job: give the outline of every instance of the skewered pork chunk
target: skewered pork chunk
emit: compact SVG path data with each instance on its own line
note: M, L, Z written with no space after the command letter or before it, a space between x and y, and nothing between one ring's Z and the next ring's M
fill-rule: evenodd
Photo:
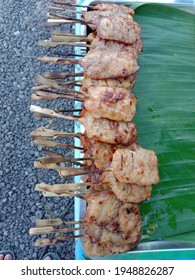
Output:
M136 108L137 98L133 94L133 93L127 90L120 88L115 88L115 89L107 87L91 87L87 89L90 97L85 100L84 105L85 109L92 114L94 118L107 118L112 120L121 121L131 121L136 113Z
M102 255L123 252L133 249L137 244L140 238L141 233L142 223L138 204L124 203L118 201L112 192L108 191L89 193L90 200L86 211L85 218L86 223L87 221L88 227L86 233L89 237L89 240L87 237L84 243L84 248L88 255L97 255L97 250L99 251L98 255ZM96 248L94 253L92 253L94 247Z
M119 11L124 13L128 13L133 16L134 14L134 10L129 7L122 5L112 4L108 4L102 3L104 4L98 4L93 7L93 10L104 11Z
M101 192L97 192L91 193L86 197L90 197L90 200L88 204L84 219L88 224L94 223L102 227L110 223L117 217L118 213L119 207L121 203L111 191L103 191Z
M127 252L135 248L136 246L135 244L121 245L120 246L113 243L111 246L107 247L105 247L101 244L97 243L93 243L89 237L86 237L84 241L84 245L83 248L89 257L98 256L102 256L109 255L117 253L120 253Z
M93 164L94 169L98 168L102 169L103 168L107 165L111 164L113 154L116 149L116 146L114 145L109 144L95 141L90 139L85 136L84 136L82 137L81 138L81 142L83 146L85 155L84 157L87 158L92 158L93 160L94 161L89 160L85 162L87 165L92 166L92 162Z
M128 77L134 74L139 70L139 65L138 67L137 62L133 54L127 53L124 51L122 52L114 50L104 51L94 50L90 50L84 58L82 58L81 62L81 66L82 66L86 75L87 76L93 79L111 79L124 77Z
M135 84L136 74L134 74L126 78L107 79L102 79L100 80L96 79L92 79L86 76L84 76L84 78L82 81L82 90L84 91L88 91L88 88L92 86L98 86L116 88L120 88L129 89L129 90L133 88L134 84Z
M113 13L113 11L92 11L90 12L86 12L83 17L84 17L85 22L94 30L95 28L98 37L102 39L117 41L126 44L131 44L136 41L141 32L141 29L138 23L135 22L130 14L125 13L121 13L120 11Z
M140 212L139 213L140 208L139 204L125 203L118 200L114 194L110 191L103 191L90 193L86 196L91 199L89 200L84 220L89 224L93 223L101 227L107 228L109 231L114 232L120 234L123 238L128 239L132 234L133 230L137 224L141 221Z
M105 51L110 49L118 51L124 51L128 53L128 52L133 54L136 59L143 50L143 42L140 34L133 44L129 45L121 43L114 41L108 40L104 40L97 37L95 38L94 39L91 43L92 46L95 46L96 50L105 50Z
M147 185L156 184L159 182L158 163L156 155L154 151L144 149L140 147L140 148L135 151L124 149L117 149L113 155L112 165L114 175L120 182L141 185Z
M96 183L100 182L105 190L106 186L111 189L114 194L116 195L117 199L124 202L139 203L143 201L148 200L150 199L152 190L152 186L140 186L135 184L125 183L119 182L115 177L112 171L108 172L104 172L102 175L96 176L96 178ZM94 179L95 177L91 177ZM99 180L98 182L97 180L98 178Z
M115 245L120 246L131 245L129 246L128 246L128 250L132 248L132 244L134 248L135 246L135 245L140 237L141 224L141 220L139 220L139 224L135 225L134 226L133 231L132 229L131 234L128 238L124 238L120 232L116 232L108 230L106 227L100 227L93 223L89 225L87 231L86 229L86 233L90 238L93 244L94 243L100 244L104 247L112 250L111 248Z
M89 112L85 112L84 117L80 117L80 121L84 126L86 131L87 137L94 140L108 143L113 144L129 145L135 142L137 135L137 129L136 125L130 122L126 122L122 121L119 122L103 118L98 119L93 117Z

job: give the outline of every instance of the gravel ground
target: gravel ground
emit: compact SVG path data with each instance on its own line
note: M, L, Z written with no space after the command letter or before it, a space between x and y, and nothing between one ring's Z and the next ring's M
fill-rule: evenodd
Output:
M67 242L63 244L49 247L35 247L34 244L37 237L33 237L29 236L29 228L35 226L35 219L52 218L62 216L64 220L73 220L74 203L73 199L67 198L45 198L40 194L34 191L35 184L43 181L47 183L60 183L65 181L60 179L56 172L37 169L33 168L33 162L37 157L42 155L42 147L34 146L33 141L29 136L31 132L37 127L44 125L48 127L54 127L58 129L63 129L69 132L74 131L73 122L55 121L50 122L41 120L34 119L32 114L29 110L30 104L32 104L31 97L32 92L31 87L34 85L33 78L36 74L41 74L47 70L60 69L51 65L37 62L37 57L46 54L49 50L37 47L37 42L41 39L45 39L49 38L51 29L42 27L46 20L47 7L51 1L45 0L8 0L6 1L0 0L0 74L1 78L0 89L0 143L1 147L0 152L1 157L0 164L0 228L1 232L0 237L0 249L10 249L14 252L17 259L41 259L44 254L48 251L53 251L58 252L62 259L74 259L74 241ZM62 101L52 103L53 108L62 108ZM70 32L74 32L74 26L66 25L63 28ZM74 71L73 66L64 66L63 70L69 72ZM64 102L63 108L69 108L74 105L69 102ZM64 48L63 51L71 51ZM65 150L64 153L72 153ZM71 143L71 139L67 140Z

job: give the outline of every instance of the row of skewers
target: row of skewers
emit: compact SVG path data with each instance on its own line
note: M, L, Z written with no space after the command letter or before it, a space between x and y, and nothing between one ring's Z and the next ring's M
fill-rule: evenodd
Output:
M65 24L74 22L87 25L93 30L87 37L75 35L58 30L53 31L51 39L39 43L43 46L54 47L61 45L74 45L88 48L89 50L83 58L75 59L60 57L40 57L40 61L63 64L81 64L83 72L69 75L61 72L47 72L43 76L39 76L35 79L40 85L33 88L37 92L31 96L33 100L54 100L59 98L81 102L81 115L67 116L63 110L50 109L31 105L31 110L36 117L57 118L79 121L85 128L85 133L69 133L41 127L32 132L31 136L35 138L35 144L54 148L58 146L79 150L84 153L82 158L69 159L52 151L46 151L46 157L39 158L35 162L35 167L57 170L60 176L64 178L71 176L83 175L83 182L75 184L63 184L49 185L45 183L41 183L36 186L36 190L41 191L47 195L59 196L68 195L83 198L87 201L87 207L83 221L69 223L80 227L64 228L64 223L58 219L38 222L37 227L30 230L30 234L61 233L66 233L76 229L85 232L76 236L84 238L84 249L89 256L99 255L101 256L129 251L136 247L141 237L142 223L139 203L150 198L153 184L157 184L159 179L157 158L155 152L142 148L139 144L137 138L137 126L131 121L136 113L136 106L137 100L132 91L139 66L137 64L137 58L143 47L140 27L133 19L134 11L129 7L113 4L101 4L90 7L91 11L81 13L82 19L73 18L62 15L48 13L55 24ZM72 238L70 235L53 238L41 238L37 240L36 246L49 245ZM59 137L76 137L80 139L81 146L72 146L52 140ZM54 1L55 6L48 8L67 13L66 5L75 6L64 2ZM72 167L64 167L63 162L68 162L74 165L79 164L80 168ZM80 80L70 81L64 81L68 77L80 77ZM72 84L81 87L79 91L69 88Z

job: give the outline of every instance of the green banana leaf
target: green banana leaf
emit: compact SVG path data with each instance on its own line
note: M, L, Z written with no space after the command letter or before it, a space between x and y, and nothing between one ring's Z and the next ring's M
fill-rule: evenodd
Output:
M151 3L142 5L135 10L135 20L141 25L144 44L144 51L139 57L138 62L140 66L140 70L137 75L136 84L134 88L134 93L138 98L137 113L134 121L138 127L138 140L142 147L154 150L157 154L159 165L160 183L154 186L151 200L141 204L141 212L143 220L143 230L142 241L171 238L169 240L176 240L195 241L195 101L194 97L195 93L195 15L169 6Z

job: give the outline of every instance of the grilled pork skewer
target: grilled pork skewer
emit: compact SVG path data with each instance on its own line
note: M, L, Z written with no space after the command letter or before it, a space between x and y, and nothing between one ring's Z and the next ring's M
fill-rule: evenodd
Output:
M65 2L59 1L54 1L52 2L56 5L68 6L73 7L90 8L90 10L99 11L119 11L124 13L128 13L133 16L134 14L134 10L129 7L122 5L112 4L108 4L102 3L104 4L98 4L94 6L79 5Z
M110 79L92 79L86 76L85 75L83 80L67 82L65 84L63 76L64 73L60 72L46 72L43 76L39 75L34 78L35 82L36 82L42 85L31 88L34 90L40 90L40 86L45 91L46 91L50 88L60 89L62 91L58 92L54 92L60 94L65 94L65 92L74 93L75 96L79 98L83 98L88 95L88 89L91 87L109 87L114 89L115 88L123 88L129 90L133 88L135 81L136 76L135 74L130 76L126 78ZM67 85L73 85L79 82L81 82L80 86L82 86L80 91L78 91L67 88Z
M95 33L90 33L87 37L83 36L80 36L72 34L68 34L58 33L58 31L56 31L49 40L44 40L39 42L39 45L45 47L55 47L58 45L70 45L79 47L93 48L97 50L110 50L110 49L118 51L124 51L135 54L134 55L136 59L143 50L143 42L141 36L142 35L139 35L135 42L129 45L115 41L110 40L106 40L98 38ZM80 44L77 42L90 42L91 44L92 45L84 44L86 45Z
M102 249L102 253L98 255L104 255L110 253L124 252L132 249L136 246L140 238L141 232L141 218L138 204L124 203L118 201L113 193L109 191L102 192L98 192L89 194L90 199L88 202L88 207L87 207L84 219L84 226L81 226L81 230L86 230L86 233L81 237L86 237L86 239L83 246L88 248L88 242L94 244L98 244ZM36 234L65 233L73 230L77 231L79 228L70 229L70 230L66 228L56 229L54 227L44 223L44 227L32 228L30 231L31 234ZM54 240L50 240L53 245L55 241L62 241L66 240L66 236L61 238L54 238ZM37 245L43 245L43 242L39 241ZM92 255L88 249L87 254ZM58 221L57 225L62 223ZM115 250L119 247L119 251Z
M55 57L44 57L38 58L39 61L46 62L64 64L81 64L82 68L83 68L86 75L87 76L94 79L111 79L115 78L128 77L136 73L139 69L137 62L133 54L111 50L106 52L104 51L90 50L84 58L80 59L67 59Z
M126 51L128 53L132 53L136 59L143 50L143 42L141 36L138 36L138 37L135 42L130 45L125 44L115 41L101 39L97 37L93 32L86 37L82 36L68 35L63 36L61 35L52 35L51 39L47 40L43 40L39 42L39 46L46 47L54 48L60 45L64 45L71 46L80 47L98 50L102 50L106 51L107 50ZM77 43L79 42L90 42L91 44L92 45L87 44ZM76 54L73 55L76 56Z
M119 88L114 89L109 87L92 86L94 87L89 87L86 96L83 100L83 104L86 110L91 113L94 118L106 118L117 121L131 121L136 113L136 107L137 99L131 91L125 89ZM47 91L39 91L31 96L33 100L51 100L61 98L69 100L73 100L82 101L82 99L77 93L76 97L74 94L70 95L60 93L56 93Z
M97 119L93 117L90 113L85 111L80 117L76 117L68 116L57 113L53 110L42 108L38 106L31 105L30 110L35 113L37 117L54 117L77 121L81 122L84 125L88 138L107 143L114 144L129 145L135 142L137 135L137 130L136 125L131 122L125 122L123 121L119 122L103 118ZM62 134L63 136L63 131Z
M98 37L102 39L116 41L127 44L131 44L136 41L141 32L141 28L140 28L139 24L134 21L131 15L120 10L114 10L114 13L111 9L106 11L92 11L84 13L82 17L82 20L80 19L70 17L56 14L49 13L48 16L54 18L58 18L64 20L68 20L83 24L87 24L92 30L96 30Z
M106 118L117 121L131 121L136 113L136 108L137 98L133 94L133 93L127 90L120 88L115 88L115 89L107 87L99 87L89 87L88 90L89 97L84 102L84 106L87 111L91 113L94 118Z
M160 181L159 177L158 168L158 163L156 155L154 151L144 149L140 147L140 148L135 151L128 150L124 149L117 149L113 155L113 158L111 166L113 170L114 175L120 182L141 185L147 185L156 184Z
M118 88L132 89L134 85L136 77L136 74L135 74L126 78L108 79L100 79L102 80L94 79L90 78L85 75L83 79L78 81L81 83L82 89L83 91L87 91L88 88L92 86L105 86L113 88L117 87ZM62 80L63 81L68 77L69 77L66 73L60 72L45 72L43 75L44 78L49 79L55 80L56 84L57 83ZM77 77L83 76L83 73L78 73ZM77 79L75 82L78 83ZM69 74L72 75L74 74ZM44 86L44 81L43 84Z

